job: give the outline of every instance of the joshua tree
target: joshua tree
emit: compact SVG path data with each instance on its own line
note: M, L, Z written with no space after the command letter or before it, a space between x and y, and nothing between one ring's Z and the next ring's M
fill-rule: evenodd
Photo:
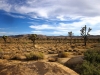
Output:
M2 37L5 43L5 47L6 46L7 40L7 36L3 35Z
M88 37L90 34L88 33L92 30L89 26L88 31L87 30L86 24L84 28L83 26L81 30L80 29L81 33L82 38L83 36L84 42L85 47L87 42Z
M68 36L70 37L70 44L71 46L71 42L73 34L72 31L70 32L68 32Z
M35 34L31 34L29 37L29 41L30 39L33 43L34 49L35 47L35 41L37 37L37 35Z

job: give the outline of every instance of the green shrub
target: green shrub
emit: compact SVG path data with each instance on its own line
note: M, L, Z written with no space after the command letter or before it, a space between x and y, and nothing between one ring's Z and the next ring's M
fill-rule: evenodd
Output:
M92 50L87 50L84 54L84 60L85 60L81 65L77 65L77 67L73 69L75 69L79 74L80 72L80 75L100 75L100 50L96 49Z
M28 54L26 54L26 59L29 60L35 60L44 59L44 54L40 52L32 52Z
M77 66L76 71L80 73L80 75L100 75L100 64L94 63L96 64L91 64L90 62L86 61L84 61L83 64Z
M100 50L87 50L84 54L84 59L90 62L91 63L97 62L100 63Z

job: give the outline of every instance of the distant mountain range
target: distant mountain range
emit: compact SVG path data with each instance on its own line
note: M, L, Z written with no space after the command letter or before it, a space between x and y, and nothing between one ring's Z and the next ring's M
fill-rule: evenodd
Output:
M58 36L51 36L41 35L37 35L39 39L40 38L69 38L69 36L62 36L64 35ZM23 34L21 35L9 35L9 37L15 37L13 38L23 37L27 37L31 35L32 34ZM89 38L100 38L100 35L90 35ZM72 38L82 38L82 36L72 36ZM1 35L0 37L2 37Z

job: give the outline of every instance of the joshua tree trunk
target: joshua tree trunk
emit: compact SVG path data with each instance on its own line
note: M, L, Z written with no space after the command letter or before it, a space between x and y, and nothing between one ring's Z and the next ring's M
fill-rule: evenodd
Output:
M33 46L35 49L35 39L33 42Z
M29 36L29 39L33 42L33 46L35 49L35 41L37 37L37 35L35 34L33 34Z
M84 39L84 44L86 47L87 41L87 36L85 36Z

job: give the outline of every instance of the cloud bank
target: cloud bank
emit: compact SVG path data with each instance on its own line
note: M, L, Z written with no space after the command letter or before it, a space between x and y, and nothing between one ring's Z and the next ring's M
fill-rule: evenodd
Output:
M80 29L85 25L87 25L87 27L91 27L92 29L91 34L94 35L98 35L100 32L100 25L99 27L100 21L99 22L100 18L100 0L73 0L75 1L71 0L0 0L0 10L3 10L7 12L16 13L29 16L28 18L30 18L33 23L32 25L31 23L29 27L33 29L32 33L44 34L49 35L47 34L54 35L67 35L67 33L72 30L75 35L79 35L80 33ZM33 19L45 20L47 22L43 23L40 21L42 23L35 23ZM22 16L17 16L9 14L12 15L10 16L21 18L26 18ZM75 21L78 20L80 21Z

